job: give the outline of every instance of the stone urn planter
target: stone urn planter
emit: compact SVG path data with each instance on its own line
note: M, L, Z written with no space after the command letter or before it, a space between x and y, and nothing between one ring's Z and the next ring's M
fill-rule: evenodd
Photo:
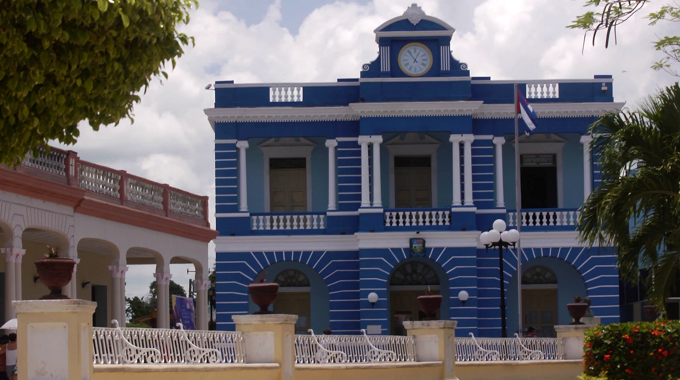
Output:
M656 306L652 305L646 305L643 307L645 315L650 321L654 321L659 317L659 313L657 310Z
M261 308L252 314L272 314L272 312L268 310L269 306L274 303L278 293L279 287L279 283L264 283L264 275L259 282L253 283L248 286L249 293L253 302Z
M71 280L76 261L70 258L64 258L58 257L58 248L53 248L48 246L48 253L45 258L37 260L35 263L40 281L50 289L50 294L44 296L39 299L67 299L70 298L62 294L62 287L66 286Z
M589 307L588 303L582 302L580 295L574 298L574 303L567 304L567 308L570 316L574 319L574 322L571 322L570 325L583 325L585 324L579 320L584 317Z
M436 320L436 313L440 310L442 299L442 295L433 295L429 289L428 289L427 293L418 297L417 298L419 305L421 311L428 316L423 320Z

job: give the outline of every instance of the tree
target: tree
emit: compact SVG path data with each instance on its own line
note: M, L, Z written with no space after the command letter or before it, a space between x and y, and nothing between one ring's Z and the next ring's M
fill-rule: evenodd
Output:
M175 67L176 59L183 55L183 47L194 42L193 38L177 31L178 27L189 22L189 9L197 4L196 0L75 0L66 1L25 0L4 2L0 10L0 147L0 164L13 165L20 162L27 153L53 140L73 145L79 136L78 123L85 119L95 131L102 125L117 124L125 117L132 119L133 105L140 101L139 90L147 88L151 80L161 76L167 79L168 75L163 69L169 61Z
M616 41L617 27L629 20L632 16L641 11L643 7L649 0L586 0L585 6L598 8L598 11L589 11L577 17L568 28L585 30L584 39L584 47L587 35L592 31L592 44L595 45L597 34L601 31L605 33L604 42L607 48L612 38ZM672 69L672 64L680 62L680 36L661 36L654 43L655 49L664 53L664 58L652 64L652 68L656 70L663 70L675 76L679 76L678 72ZM660 21L680 22L680 7L675 3L665 5L657 12L650 12L647 16L650 26L656 25Z
M665 302L673 290L680 265L680 122L680 87L677 83L650 98L636 111L625 110L620 113L602 116L591 126L590 131L594 138L591 148L594 157L600 154L602 184L594 190L583 206L577 227L581 238L591 246L595 244L619 247L618 262L621 275L631 281L637 281L638 269L648 267L650 274L647 278L647 298L663 311Z
M180 285L171 280L169 284L169 302L171 313L172 311L172 295L178 296L185 297L187 296L185 289ZM149 285L149 294L150 292L149 300L149 304L152 309L157 309L157 285L155 280Z
M126 314L131 321L140 317L151 315L152 309L149 304L147 300L144 299L144 297L138 297L136 296L132 298L126 298L126 302L127 306L126 310Z

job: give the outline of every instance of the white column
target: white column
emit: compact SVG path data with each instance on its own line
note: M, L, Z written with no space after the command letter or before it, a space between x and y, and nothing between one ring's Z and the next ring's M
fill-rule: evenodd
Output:
M16 276L15 278L16 265L15 265L17 258L25 253L25 250L14 248L2 248L1 251L4 254L6 263L5 278L5 298L4 303L5 317L5 321L12 319L16 315L12 303L12 301L16 300Z
M380 145L383 141L382 136L372 136L371 141L373 144L373 207L382 207L381 192L381 174L380 151Z
M156 279L157 291L157 328L170 328L169 309L170 308L169 301L169 284L173 274L167 273L158 273L158 272L153 274Z
M583 144L583 161L584 183L584 203L586 199L587 200L592 191L592 168L591 161L590 144L593 139L591 135L583 135L580 139L581 144Z
M337 209L337 191L336 178L337 180L336 169L337 165L335 148L336 148L338 144L337 140L328 140L324 143L328 149L328 211L333 211Z
M77 275L77 268L80 261L80 259L76 257L72 257L72 258L75 262L74 269L73 267L72 277L70 283L66 286L69 290L69 298L76 299L78 299Z
M239 170L238 174L239 178L239 211L244 212L248 212L247 191L247 183L246 160L246 150L249 146L248 141L238 141L236 145L239 150Z
M22 300L22 258L25 254L25 250L21 249L15 249L16 256L15 269L15 294L16 300Z
M196 279L194 283L196 291L196 326L198 330L208 330L208 299L207 292L211 285L210 281L206 280Z
M495 159L496 181L496 207L500 208L505 207L504 199L503 164L502 147L505 142L504 137L494 137L493 142L495 145Z
M461 135L451 135L449 140L452 144L453 172L453 199L452 206L461 206L461 184L460 161L460 144L462 137Z
M361 136L357 139L361 147L361 207L371 207L370 197L369 174L369 170L368 145L370 142L370 136Z
M472 164L471 161L471 145L474 139L474 135L464 135L462 140L464 144L464 187L465 185L464 204L466 206L472 206L473 204Z
M126 273L129 269L128 266L123 266L121 270L123 271L121 277L117 280L119 280L120 296L119 295L121 305L120 308L121 312L120 318L124 321L126 321L126 311L125 288L125 283Z
M117 320L123 327L126 321L125 312L125 301L124 296L125 292L124 285L124 278L128 268L127 266L112 265L108 267L111 273L112 279L111 284L112 282L112 318Z

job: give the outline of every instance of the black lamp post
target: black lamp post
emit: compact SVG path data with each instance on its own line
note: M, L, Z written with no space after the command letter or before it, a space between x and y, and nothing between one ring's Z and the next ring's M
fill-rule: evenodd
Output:
M505 232L506 225L505 221L498 219L493 224L493 228L487 232L483 232L480 236L480 240L487 250L490 248L498 248L499 252L499 270L500 292L501 326L502 330L501 335L503 337L507 337L506 320L506 311L504 287L503 254L503 250L509 247L515 247L515 245L519 239L519 232L514 229Z

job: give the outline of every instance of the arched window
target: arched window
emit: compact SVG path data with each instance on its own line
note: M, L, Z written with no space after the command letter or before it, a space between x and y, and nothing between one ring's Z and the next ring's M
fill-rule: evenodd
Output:
M435 271L428 265L419 261L413 261L403 264L397 268L391 278L390 285L440 285L439 279Z
M524 274L522 278L522 284L532 285L537 284L557 284L557 279L553 271L543 266L535 266L528 269Z
M280 285L280 287L309 287L310 285L309 279L307 277L304 273L298 270L294 269L287 269L280 272L276 277L274 281Z

